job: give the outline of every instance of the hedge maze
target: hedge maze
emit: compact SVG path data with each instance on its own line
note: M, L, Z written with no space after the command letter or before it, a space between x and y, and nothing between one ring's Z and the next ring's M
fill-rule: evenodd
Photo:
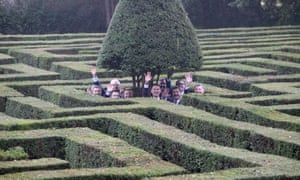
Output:
M0 179L300 179L300 26L280 26L274 27L239 28L196 30L204 57L204 63L201 71L193 73L194 82L202 82L206 89L206 95L187 94L182 98L183 105L176 105L147 98L115 99L91 96L84 91L91 85L90 67L94 65L105 34L2 35L0 37ZM114 77L120 78L122 84L130 86L130 77L121 72L98 69L98 75L102 83L106 84ZM175 72L173 79L184 78L184 72Z

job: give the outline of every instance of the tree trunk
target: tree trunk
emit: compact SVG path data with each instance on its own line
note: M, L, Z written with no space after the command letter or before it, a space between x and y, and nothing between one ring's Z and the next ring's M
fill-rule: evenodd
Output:
M106 23L106 27L108 27L110 23L112 17L116 6L118 2L118 0L106 0L104 1L105 9Z

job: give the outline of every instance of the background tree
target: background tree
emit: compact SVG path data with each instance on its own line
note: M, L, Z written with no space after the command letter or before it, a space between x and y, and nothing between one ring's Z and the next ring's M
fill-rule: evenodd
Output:
M0 33L7 34L36 34L59 33L100 32L104 32L107 30L106 17L106 9L104 5L104 0L54 0L0 0ZM117 0L111 0L111 3Z
M106 38L103 43L97 62L97 66L126 72L131 76L134 88L140 88L144 77L144 73L149 72L158 79L161 74L166 72L171 67L185 71L198 70L201 66L201 56L200 49L194 29L182 5L181 0L169 0L165 1L157 0L120 0L108 30Z
M182 0L185 8L191 20L191 21L196 28L213 28L226 27L245 26L249 26L248 23L251 23L252 19L249 19L237 9L229 6L227 5L233 0Z
M37 34L58 33L99 32L106 32L109 23L118 0L28 0L0 0L0 33L7 34ZM276 5L278 0L182 0L183 4L194 27L199 28L245 27L254 26L294 25L300 24L300 0L279 0L283 4L279 9ZM260 2L264 2L266 6L262 7Z
M108 27L110 23L110 21L114 12L116 6L118 2L118 0L104 0L105 14L106 22L106 26Z
M300 23L300 1L298 0L235 0L228 4L237 9L244 15L248 17L256 20L256 25L264 26L281 25L296 25Z

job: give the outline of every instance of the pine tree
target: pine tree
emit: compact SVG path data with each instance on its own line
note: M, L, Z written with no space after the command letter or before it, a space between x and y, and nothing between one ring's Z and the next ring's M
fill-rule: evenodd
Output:
M120 70L125 72L132 77L134 88L139 88L142 82L144 74L149 71L158 78L161 74L165 73L172 67L179 71L188 71L199 70L202 63L200 47L198 43L195 31L183 7L181 0L120 0L117 6L101 49L97 62L97 66L109 69Z

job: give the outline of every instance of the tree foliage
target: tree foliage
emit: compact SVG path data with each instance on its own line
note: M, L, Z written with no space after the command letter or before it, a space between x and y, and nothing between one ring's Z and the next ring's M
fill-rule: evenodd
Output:
M228 27L241 26L239 25L246 26L243 24L246 24L248 20L245 16L238 11L238 9L228 6L228 3L232 1L233 0L182 0L185 8L193 24L196 28L213 28Z
M0 33L7 34L35 34L58 33L96 32L105 32L109 23L113 12L118 0L29 0L0 0ZM300 24L300 0L280 0L282 3L282 7L278 9L275 5L277 0L182 0L183 4L194 27L199 28L210 28L260 26L287 25L295 25ZM260 1L265 1L267 5L265 8L261 8Z
M282 7L275 6L279 0L208 0L182 0L185 8L188 13L191 20L193 24L196 28L209 28L232 27L238 27L261 26L288 25L295 25L300 24L300 0L280 0ZM262 1L264 1L266 5L265 7L260 6Z
M250 18L255 19L259 22L259 25L269 26L270 25L295 25L300 23L300 1L298 0L235 0L228 4L229 5L238 9L243 14Z
M88 0L90 1L82 0L28 0L0 0L0 33L9 34L15 34L19 33L26 34L36 34L59 33L91 32L105 32L107 28L105 21L105 10L102 5L103 0Z
M184 9L180 0L167 0L163 1L159 0L120 0L108 30L106 38L101 49L97 63L98 66L110 69L122 70L133 77L133 87L140 87L144 73L150 71L154 77L166 72L171 67L182 70L198 70L201 66L201 56L200 49L194 29Z

